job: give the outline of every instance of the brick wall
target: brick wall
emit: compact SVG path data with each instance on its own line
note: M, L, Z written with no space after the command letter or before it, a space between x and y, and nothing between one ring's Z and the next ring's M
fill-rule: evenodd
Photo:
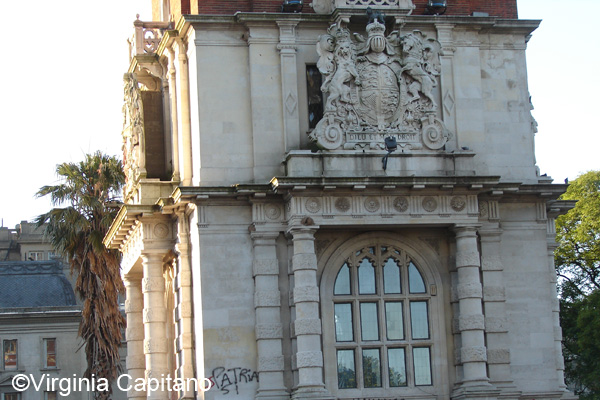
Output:
M447 0L448 7L446 13L443 15L462 15L466 16L470 15L474 12L483 12L487 13L491 16L513 19L517 19L517 0ZM426 8L427 0L413 0L413 3L416 7L412 15L421 15L426 14Z
M190 1L197 1L199 14L231 15L238 11L247 12L279 12L281 9L282 0L181 0L181 9L184 14L190 11ZM445 15L459 15L466 16L470 15L474 12L484 12L490 15L505 18L517 18L517 0L448 0L448 7ZM412 15L422 15L426 14L426 8L427 0L412 0L416 7ZM312 7L305 5L302 13L312 13ZM311 0L305 0L306 4L310 4Z

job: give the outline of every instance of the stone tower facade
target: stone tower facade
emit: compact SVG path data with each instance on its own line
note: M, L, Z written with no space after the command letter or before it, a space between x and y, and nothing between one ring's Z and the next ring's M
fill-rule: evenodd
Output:
M535 121L531 118L525 59L526 42L540 21L517 20L516 2L450 1L444 10L429 8L424 0L316 0L312 2L242 1L154 1L154 22L136 21L130 68L125 77L123 148L127 179L125 203L104 242L122 251L127 295L128 373L134 378L209 379L214 386L207 391L179 387L170 392L130 390L129 398L173 399L500 399L552 399L569 397L564 381L553 256L554 218L572 204L556 200L566 187L539 175L534 156Z

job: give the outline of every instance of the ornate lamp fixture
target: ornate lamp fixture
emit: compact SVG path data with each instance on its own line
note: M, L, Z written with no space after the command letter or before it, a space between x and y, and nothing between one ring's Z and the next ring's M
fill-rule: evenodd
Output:
M441 15L445 13L447 6L447 0L428 0L427 6L427 10L429 14L437 15Z
M384 172L387 168L387 164L388 158L390 153L394 152L397 148L397 142L395 138L390 136L391 137L387 137L384 139L385 147L387 154L383 157L382 162Z
M283 3L281 7L281 11L283 12L290 13L294 13L301 12L303 7L303 0L283 0Z

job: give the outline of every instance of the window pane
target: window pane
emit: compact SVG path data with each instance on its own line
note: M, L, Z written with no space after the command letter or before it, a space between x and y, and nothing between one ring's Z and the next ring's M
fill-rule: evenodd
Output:
M4 400L19 400L19 393L7 393L5 394L4 395Z
M363 364L364 386L365 388L374 387L381 387L381 377L380 358L379 349L365 349L362 351L363 357Z
M352 305L348 303L342 304L335 304L335 321L336 337L336 341L340 342L347 341L353 341L352 313Z
M340 269L337 276L334 287L334 295L347 295L351 294L350 287L350 271L346 262L344 265Z
M387 294L392 294L401 293L400 274L400 269L394 259L390 258L385 262L383 269L384 281L384 292Z
M17 340L5 340L3 344L4 350L4 368L7 370L15 370L17 367Z
M402 302L385 302L385 309L386 320L387 340L400 340L404 339L403 318Z
M56 342L55 339L45 339L46 355L46 367L56 367L56 351L55 346Z
M425 339L429 338L429 332L427 302L423 301L415 302L410 302L411 322L412 339Z
M407 386L405 360L405 352L404 348L392 348L388 350L389 378L391 388L392 387Z
M347 388L356 388L356 375L354 355L354 350L338 350L337 353L338 382L338 388L342 389Z
M430 361L430 348L413 348L414 374L415 372L415 385L431 385L432 383Z
M360 294L376 294L375 285L375 270L371 262L368 258L364 258L361 262L358 269L359 291Z
M414 264L411 262L408 269L409 275L409 289L410 293L426 293L424 281L420 273Z
M377 303L360 303L361 323L361 335L363 341L370 341L379 340L379 331L378 320Z
M46 399L49 400L57 400L57 393L55 392L46 392Z

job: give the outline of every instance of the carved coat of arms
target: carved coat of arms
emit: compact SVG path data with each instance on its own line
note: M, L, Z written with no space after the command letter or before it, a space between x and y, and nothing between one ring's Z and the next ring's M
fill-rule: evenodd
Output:
M357 34L351 35L348 29L337 25L330 26L328 34L318 37L317 50L320 57L317 66L325 78L321 89L327 95L324 116L309 136L320 147L328 150L349 149L383 149L384 137L394 136L399 146L408 149L441 149L451 135L437 116L437 105L434 92L440 73L439 55L441 47L438 41L425 37L419 30L402 36L397 30L385 37L385 24L375 20L366 26L367 38Z

